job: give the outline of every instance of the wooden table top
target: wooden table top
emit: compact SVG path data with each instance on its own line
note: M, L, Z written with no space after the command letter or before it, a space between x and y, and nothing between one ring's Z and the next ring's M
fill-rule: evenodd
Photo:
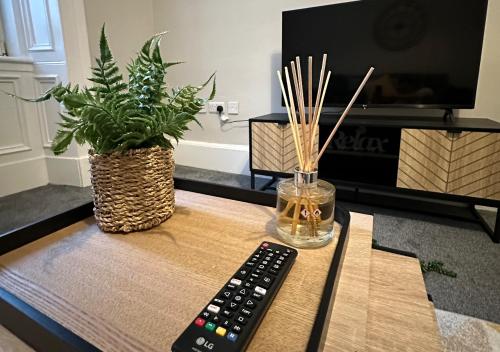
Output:
M148 231L123 235L102 233L90 217L0 257L0 286L7 290L99 348L108 351L169 351L172 343L258 245L262 241L275 241L274 209L267 207L184 191L176 191L177 208L175 215L163 224ZM313 250L299 250L299 256L249 346L248 351L303 351L308 341L321 296L328 269L337 244L336 236L328 246ZM370 224L369 217L360 222ZM351 233L357 227L351 222Z

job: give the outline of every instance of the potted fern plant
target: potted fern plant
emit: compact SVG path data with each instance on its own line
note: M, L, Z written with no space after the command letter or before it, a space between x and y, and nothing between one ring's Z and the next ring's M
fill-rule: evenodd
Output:
M213 99L215 92L215 79L214 74L200 86L187 86L168 91L165 82L167 68L180 62L167 63L162 60L159 47L163 33L154 36L145 43L135 59L128 66L128 84L124 81L110 50L103 25L100 40L100 57L96 59L96 66L92 68L91 87L80 88L76 86L58 84L39 98L30 101L40 102L53 98L64 105L66 111L61 117L60 127L53 140L52 149L56 155L65 152L73 139L80 144L88 143L90 147L89 154L95 218L100 229L110 232L128 232L148 229L161 223L173 215L175 204L173 179L174 165L172 140L179 141L191 121L197 122L196 115L205 104L205 100L197 97L198 93L212 81L212 89L208 99Z

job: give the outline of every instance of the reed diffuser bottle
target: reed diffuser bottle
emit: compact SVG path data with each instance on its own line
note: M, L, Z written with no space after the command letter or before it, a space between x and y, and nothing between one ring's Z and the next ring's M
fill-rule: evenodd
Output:
M308 56L307 77L307 90L304 90L300 57L290 62L293 84L288 71L288 67L284 67L286 82L286 90L279 70L277 73L287 112L295 147L297 159L299 166L295 169L294 178L281 181L278 185L277 211L276 220L278 234L284 242L296 247L310 248L323 246L330 242L334 234L335 187L329 183L318 179L317 165L320 159L372 73L374 68L370 68L328 137L320 151L316 153L313 148L324 99L332 71L328 71L325 81L324 78L327 57L324 53L315 101L313 105L312 80L313 71L312 64L313 58Z
M284 242L300 248L311 248L324 246L333 238L334 230L335 188L332 184L317 178L317 170L310 172L305 172L296 167L293 179L288 179L280 181L277 188L277 231L279 235Z

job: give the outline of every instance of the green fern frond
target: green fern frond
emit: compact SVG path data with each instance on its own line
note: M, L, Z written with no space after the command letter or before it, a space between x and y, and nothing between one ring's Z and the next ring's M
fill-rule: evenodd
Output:
M90 87L81 88L77 85L59 83L38 98L34 99L25 99L6 93L17 98L32 102L40 102L53 98L64 105L66 111L60 115L59 129L53 140L52 149L55 154L60 154L66 151L73 139L80 144L88 143L95 152L100 154L131 149L158 146L165 148L173 148L170 138L179 141L187 130L191 122L199 123L196 116L207 100L198 97L199 92L212 81L212 90L208 99L213 99L215 92L215 74L211 75L208 80L199 86L188 86L175 89L169 94L166 89L165 78L167 69L182 62L164 62L161 56L159 45L164 33L156 34L144 44L137 56L128 66L129 84L125 84L111 53L103 25L100 38L100 55L92 69L92 76L88 79L94 84Z

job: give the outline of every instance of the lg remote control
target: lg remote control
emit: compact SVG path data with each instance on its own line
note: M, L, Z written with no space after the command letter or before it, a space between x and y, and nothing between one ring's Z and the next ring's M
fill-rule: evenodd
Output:
M285 246L269 242L263 242L200 313L174 343L171 351L178 352L222 352L244 351L247 346L291 268L297 256L297 250Z

